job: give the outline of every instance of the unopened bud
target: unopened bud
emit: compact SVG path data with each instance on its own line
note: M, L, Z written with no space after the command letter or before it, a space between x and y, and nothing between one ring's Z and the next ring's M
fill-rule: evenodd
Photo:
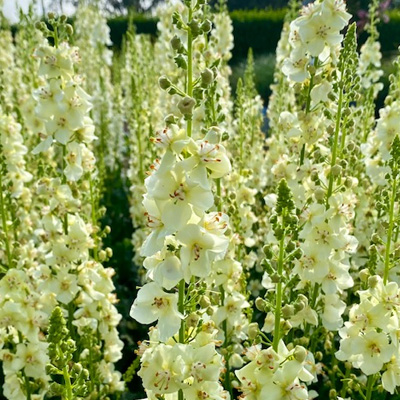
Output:
M331 173L333 177L339 177L337 176L341 175L342 171L342 167L341 166L336 164L337 165L334 165L331 169Z
M48 17L48 19L54 19L55 18L55 14L53 12L49 12L47 15Z
M265 254L266 258L271 259L273 257L273 253L270 245L265 245L262 250L263 250L264 254Z
M271 275L271 279L272 283L277 283L281 282L281 278L279 274L275 273Z
M306 305L305 302L301 301L296 301L296 303L294 305L294 311L297 313L301 311L305 308Z
M287 304L282 308L281 313L282 311L282 316L286 319L287 319L291 318L294 314L294 306L290 304Z
M365 269L362 269L359 273L360 280L365 283L366 282L367 282L370 276L370 273L368 269L367 268L363 268Z
M213 81L214 79L214 75L212 71L208 68L206 68L201 74L201 80L203 85L206 86L210 85Z
M65 28L67 35L72 36L74 31L73 32L73 27L71 26L73 25L67 24Z
M373 276L369 277L368 281L368 285L370 288L374 288L378 285L379 281L379 277L375 275L376 276Z
M206 19L202 24L201 26L201 30L205 33L211 32L210 31L212 27L212 24L210 20Z
M179 51L182 45L181 39L177 36L175 35L171 40L171 45L174 50Z
M293 354L295 359L299 362L301 363L306 359L307 355L307 350L302 346L296 346Z
M104 250L100 250L99 254L98 252L99 260L99 261L103 262L104 261L107 259L107 254Z
M282 320L280 324L280 328L283 334L287 334L292 328L292 326L290 322L286 320Z
M192 327L192 328L196 327L198 323L200 318L199 317L196 313L191 313L186 319L186 324L188 327Z
M185 97L179 101L178 106L179 111L184 115L187 115L192 114L193 109L196 104L196 101L192 98L188 96Z
M337 393L336 389L330 389L329 394L329 399L332 400L336 400L337 398Z
M314 195L315 199L319 202L322 202L324 200L325 196L325 190L319 187L315 190Z
M265 312L266 303L265 300L260 297L258 297L255 301L255 303L257 310L262 311L260 312Z
M176 117L172 114L167 115L164 119L165 123L168 125L173 124L177 122L177 117Z
M188 25L190 29L193 36L197 36L201 33L200 30L200 26L198 22L199 21L192 19L194 20L190 21Z
M158 82L161 89L166 90L170 88L172 84L170 80L167 77L163 76L161 77L160 77Z
M67 16L64 14L63 13L60 17L60 22L63 23L67 20Z
M315 360L317 361L321 361L323 358L323 353L321 351L317 351L315 354Z
M240 368L243 366L244 362L242 358L239 354L235 353L230 357L229 364L234 368Z
M202 308L206 308L210 306L211 304L209 297L204 295L200 298L200 302L199 303Z
M258 324L254 322L249 325L248 332L248 336L250 340L252 340L256 338L259 332L259 328Z

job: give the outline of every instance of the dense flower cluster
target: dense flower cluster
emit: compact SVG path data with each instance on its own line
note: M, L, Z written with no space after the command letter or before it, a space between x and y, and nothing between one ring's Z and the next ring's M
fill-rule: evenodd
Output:
M0 358L4 376L3 395L8 399L120 399L132 379L141 379L144 388L133 395L148 400L307 400L316 398L369 400L398 395L400 383L399 323L399 219L400 151L399 126L400 60L396 59L384 108L375 110L383 73L378 29L379 1L371 0L365 43L358 49L356 27L342 0L317 0L302 8L297 0L290 1L277 51L272 92L264 122L263 102L256 90L255 60L250 49L245 71L232 94L230 84L233 29L225 0L209 7L206 0L179 0L158 6L158 38L137 34L131 18L121 51L113 53L108 23L96 5L79 2L73 29L65 16L48 15L48 23L34 23L33 10L22 16L15 36L0 15ZM132 220L133 234L119 230L126 260L131 257L127 245L132 245L136 271L116 269L118 286L127 272L132 275L129 299L118 306L113 284L112 249L104 245L111 214L121 226L126 218ZM114 365L122 358L123 338L137 355L123 377ZM142 342L126 334L139 325L152 325ZM111 182L123 187L117 204L105 215L103 204L113 204L115 194Z

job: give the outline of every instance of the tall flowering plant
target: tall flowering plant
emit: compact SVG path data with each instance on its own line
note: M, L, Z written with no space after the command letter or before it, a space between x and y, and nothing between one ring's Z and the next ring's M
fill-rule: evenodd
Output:
M213 25L205 16L206 8L203 1L185 1L183 13L175 12L172 17L176 34L171 41L175 54L175 62L184 74L185 83L184 87L165 76L160 78L160 86L177 100L176 112L165 119L166 127L153 139L153 143L163 152L161 158L156 159L145 182L146 190L143 202L151 232L142 246L142 253L145 257L144 266L151 281L140 289L131 310L131 316L141 323L157 322L156 327L150 330L150 340L139 349L141 367L138 374L142 377L148 398L152 399L163 395L174 394L180 399L195 399L210 396L217 398L229 398L232 391L230 380L229 361L231 355L224 351L227 371L223 378L224 388L219 380L223 369L223 358L216 349L222 344L224 348L229 344L242 323L241 310L249 306L244 296L235 290L236 282L231 280L233 269L240 273L242 267L227 254L230 239L228 235L229 219L215 202L213 191L213 179L217 179L216 188L217 192L220 180L230 172L231 166L224 147L221 143L222 135L218 127L202 121L196 113L201 107L207 110L217 105L209 103L211 94L218 71L217 66L207 66L207 58L197 63L193 55L199 45L204 41ZM193 121L194 115L198 116L194 125Z
M114 364L121 356L122 345L116 328L121 316L116 312L112 280L113 270L104 268L101 263L111 255L111 249L101 249L101 233L98 228L91 183L96 173L95 158L87 146L95 138L93 122L87 115L91 107L89 95L82 89L80 77L75 74L74 64L79 61L78 49L69 47L67 40L73 31L63 15L59 20L49 14L50 29L41 22L37 26L48 36L53 37L54 47L44 41L35 51L41 85L33 92L39 134L32 152L34 156L44 153L50 154L53 161L34 176L26 171L28 165L23 161L28 149L22 144L21 126L6 115L1 129L3 147L2 172L8 181L2 180L0 203L5 231L7 273L0 280L2 305L1 324L2 345L1 356L6 383L3 389L7 398L39 398L56 396L71 400L89 393L99 398L124 390L120 372L115 371ZM25 187L28 183L36 195L34 200L27 198ZM3 202L13 198L20 204L19 208L10 207Z

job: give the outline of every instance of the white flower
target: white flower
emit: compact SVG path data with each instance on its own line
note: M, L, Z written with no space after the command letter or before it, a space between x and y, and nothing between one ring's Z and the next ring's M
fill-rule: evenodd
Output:
M160 334L160 340L165 341L169 338L177 333L180 327L182 315L177 308L178 298L178 294L170 294L163 291L158 284L154 282L150 282L143 286L139 291L130 311L130 316L139 322L145 324L149 324L157 320Z
M209 275L212 263L217 257L222 258L225 253L229 243L229 239L227 237L220 235L213 235L195 224L190 224L176 233L176 238L183 246L180 251L181 257L182 267L185 271L185 277L192 275L200 277L205 277ZM188 269L190 273L188 276Z

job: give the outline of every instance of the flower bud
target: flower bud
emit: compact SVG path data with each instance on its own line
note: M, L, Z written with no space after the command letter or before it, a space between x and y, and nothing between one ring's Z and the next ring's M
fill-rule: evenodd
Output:
M48 15L48 19L54 19L55 18L55 14L52 12L48 12L47 17Z
M325 339L324 345L324 349L326 352L330 352L332 349L332 341L328 339L326 341Z
M263 250L264 253L267 259L271 259L273 257L273 253L270 245L265 245L262 250Z
M314 198L315 196L316 201L321 202L324 200L325 196L325 190L319 187L315 190L314 194Z
M310 177L313 182L317 181L319 179L319 175L317 171L313 171L312 170L311 175Z
M294 314L294 306L290 304L287 304L282 308L281 313L282 311L282 316L286 319L287 319L291 318Z
M265 312L266 304L265 300L260 297L258 297L255 301L255 303L257 310L262 311L260 312Z
M329 399L332 400L336 400L337 398L337 393L336 389L330 389L329 394Z
M204 296L201 297L199 303L202 308L206 308L210 306L211 304L209 297L204 295Z
M186 324L188 327L192 327L192 328L196 327L198 323L200 318L199 317L196 313L191 313L186 319Z
M301 363L306 359L307 355L307 350L302 346L298 346L300 345L296 346L293 354L295 359L299 362Z
M337 165L334 165L331 169L331 173L333 177L338 177L342 172L342 168L341 166L336 164Z
M104 262L107 258L107 254L104 250L100 250L99 255L98 253L99 259L99 261Z
M161 76L158 82L161 89L166 90L170 88L172 84L170 80L166 77L165 76Z
M372 234L371 238L371 242L374 244L378 244L382 241L381 240L378 234L376 232Z
M191 32L194 37L198 36L201 32L201 29L198 21L194 19L188 23L189 29L190 27Z
M212 83L214 79L214 75L212 71L208 68L206 68L201 74L201 78L202 84L203 86L207 86L211 84Z
M179 51L181 49L182 45L181 39L176 35L171 39L171 46L175 51Z
M315 360L317 361L321 361L323 358L323 353L321 351L317 351L315 354Z
M185 57L181 54L180 54L174 58L175 62L178 67L186 70L187 68L187 62Z
M177 117L172 114L167 115L164 119L164 120L167 125L174 124L177 122Z
M185 97L179 101L178 106L179 111L184 115L188 115L192 114L193 109L196 104L196 101L192 98L188 96Z
M224 131L222 135L221 141L225 141L229 139L229 133L225 131Z
M73 25L67 24L65 28L67 35L72 36L74 31L73 32L73 27L71 26Z
M252 340L256 338L259 332L259 327L257 323L255 322L250 324L249 323L248 332L248 336L250 340Z
M239 354L234 353L230 358L230 365L234 368L240 368L243 366L244 362L242 358Z
M370 273L368 269L367 268L363 268L365 269L362 269L359 273L360 280L365 283L366 282L367 282L370 276Z
M293 251L295 248L295 243L293 241L289 241L286 247L286 251L289 253Z
M292 326L290 322L286 320L284 320L280 322L280 328L283 334L287 334L292 328Z
M271 279L272 283L277 283L281 282L281 278L279 274L275 273L271 275Z
M375 275L370 277L369 276L368 282L368 286L371 288L375 288L379 282L379 277Z
M201 30L205 33L207 33L211 31L212 25L211 21L207 19L202 23L201 28Z
M307 347L309 345L310 339L307 337L304 336L300 338L299 341L300 345Z
M63 13L60 17L60 22L62 23L66 22L67 18L68 17L64 14Z

